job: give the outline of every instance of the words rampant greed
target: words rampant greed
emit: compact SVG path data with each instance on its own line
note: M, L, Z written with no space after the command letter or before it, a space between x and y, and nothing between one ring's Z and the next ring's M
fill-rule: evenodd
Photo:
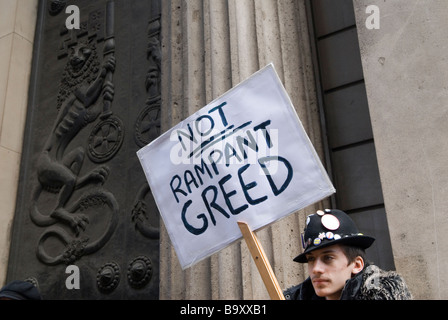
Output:
M236 215L253 206L279 195L288 187L293 176L293 169L291 163L285 158L277 154L278 131L270 129L271 120L267 119L255 124L250 121L242 123L229 123L225 111L233 106L225 102L210 109L208 113L199 117L187 125L186 129L180 129L172 131L171 140L179 141L171 155L171 159L179 163L191 163L191 167L180 173L174 174L169 182L173 200L181 206L179 212L183 224L190 233L197 235L204 233L211 225L217 226L216 214L227 218ZM202 212L190 212L189 208L196 201L201 201ZM274 181L272 174L282 171L282 181ZM270 192L260 194L256 189L260 183L269 186L261 189ZM229 174L226 169L230 166L239 166L236 171L234 167ZM219 198L224 199L225 205L217 203ZM255 169L261 179L254 179L257 175ZM200 196L196 196L194 192L200 192ZM239 193L245 197L238 197Z

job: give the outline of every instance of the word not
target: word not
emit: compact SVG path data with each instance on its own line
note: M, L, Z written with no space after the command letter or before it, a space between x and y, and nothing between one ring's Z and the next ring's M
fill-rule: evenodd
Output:
M268 148L272 148L273 143L267 127L271 124L271 120L266 120L256 125L250 130L246 129L252 124L252 120L239 125L229 124L225 114L224 109L229 107L226 101L219 105L210 109L207 114L200 116L191 122L187 124L185 128L175 130L171 133L170 140L179 142L171 150L170 158L173 164L184 164L199 163L201 158L207 153L209 159L214 153L219 152L222 158L222 149L226 154L226 160L230 157L236 157L240 162L242 159L236 152L234 146L238 145L244 159L249 158L243 149L244 145L258 152L258 134L262 134ZM240 136L244 128L246 136ZM232 143L226 142L231 138L233 138ZM214 116L218 113L219 117ZM227 160L226 164L230 163Z
M66 28L70 30L75 29L80 29L80 11L78 6L74 5L70 5L66 7L65 13L70 14L67 18L65 22L65 24Z
M371 30L374 29L380 29L380 10L378 6L374 5L368 5L365 12L371 15L367 17L365 24L367 29Z
M79 267L75 265L68 265L65 271L66 274L70 274L72 275L68 276L65 282L66 287L68 290L79 289L80 289L80 274Z
M177 130L172 134L177 134L177 138L182 145L182 148L187 152L187 147L182 137L189 139L192 143L198 143L197 137L203 137L209 135L215 128L215 121L212 116L206 115L202 115L193 122L195 131L193 132L192 124L188 123L187 126L187 130ZM213 112L218 111L222 125L225 127L229 124L228 123L222 108L228 104L225 102L213 108L208 111L208 114L212 114Z

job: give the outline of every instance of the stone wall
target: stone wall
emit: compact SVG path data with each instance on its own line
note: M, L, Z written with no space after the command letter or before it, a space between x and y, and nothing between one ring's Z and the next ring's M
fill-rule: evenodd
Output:
M448 227L447 213L448 201L446 195L448 191L448 141L448 107L448 63L446 56L448 49L446 38L446 22L448 18L448 8L445 0L400 0L394 1L354 0L363 67L374 136L391 240L396 268L405 278L416 299L448 299L448 249L444 245ZM380 11L380 29L366 29L365 20L370 15L365 12L368 5L376 5Z

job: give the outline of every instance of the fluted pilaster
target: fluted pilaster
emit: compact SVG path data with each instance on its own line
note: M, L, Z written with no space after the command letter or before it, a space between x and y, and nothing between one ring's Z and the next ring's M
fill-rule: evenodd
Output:
M304 1L284 0L172 0L162 2L162 47L163 51L162 78L162 130L167 130L269 63L273 63L288 92L308 134L320 155L322 150L319 122ZM160 259L160 299L270 299L244 241L240 241L183 272L180 267L166 232L162 232ZM305 274L303 267L293 262L292 258L300 251L300 232L303 228L305 209L257 232L258 236L271 263L281 286L285 288L304 280ZM323 205L317 204L311 208L307 208L306 214Z

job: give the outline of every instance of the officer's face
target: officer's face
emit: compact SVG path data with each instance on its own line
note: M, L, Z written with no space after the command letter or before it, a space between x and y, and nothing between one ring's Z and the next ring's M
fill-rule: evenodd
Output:
M346 281L350 279L352 275L358 273L358 267L356 262L349 264L347 258L338 244L332 246L316 250L313 251L306 255L308 262L308 271L312 281L313 286L317 295L320 297L324 297L329 300L339 299Z

